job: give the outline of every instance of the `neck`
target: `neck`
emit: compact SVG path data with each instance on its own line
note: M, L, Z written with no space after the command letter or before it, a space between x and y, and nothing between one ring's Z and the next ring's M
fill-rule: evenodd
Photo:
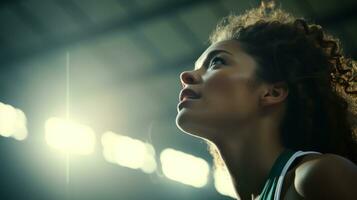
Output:
M280 144L278 139L278 134L273 131L268 133L266 127L263 129L258 129L250 127L243 130L241 127L235 135L240 138L231 139L226 141L217 142L216 144L227 167L231 175L236 190L242 200L250 199L257 196L261 193L266 181L271 168L277 158L284 149ZM250 137L242 137L245 135ZM225 135L227 133L221 133Z

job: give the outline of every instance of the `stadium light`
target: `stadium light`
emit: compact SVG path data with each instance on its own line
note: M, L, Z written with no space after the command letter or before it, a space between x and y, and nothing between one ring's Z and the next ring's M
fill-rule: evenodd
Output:
M151 144L142 142L142 141L118 134L109 131L103 134L101 141L103 146L103 153L104 157L108 162L118 164L118 165L134 169L140 169L146 173L151 173L156 170L155 151Z
M48 144L52 147L64 152L72 154L85 155L91 154L94 150L95 142L95 134L93 130L89 127L75 122L64 119L58 118L51 118L46 121L45 128L45 137Z
M6 104L0 102L0 135L4 137L12 137L18 140L25 140L28 134L27 127L27 120L25 115L24 112L19 109L13 107L13 106Z
M199 188L204 186L207 184L209 173L209 164L203 159L186 153L169 148L162 150L160 157L163 172L166 177L175 181L195 187Z
M227 169L225 168L216 168L214 171L213 177L214 179L214 185L216 189L220 194L231 197L236 199L237 197L234 186L232 182L231 177Z

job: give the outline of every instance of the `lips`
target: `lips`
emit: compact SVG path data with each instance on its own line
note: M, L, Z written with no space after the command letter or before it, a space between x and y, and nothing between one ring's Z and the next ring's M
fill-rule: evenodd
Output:
M187 98L193 99L197 99L201 97L200 96L198 93L191 89L187 88L185 89L183 89L180 93L180 98L179 100L181 101Z

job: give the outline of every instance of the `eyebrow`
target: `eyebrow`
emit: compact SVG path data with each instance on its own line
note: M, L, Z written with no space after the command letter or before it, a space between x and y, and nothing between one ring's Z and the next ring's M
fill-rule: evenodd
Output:
M206 64L207 60L209 60L216 55L222 52L229 54L233 56L234 55L230 52L222 49L217 49L215 50L211 50L213 51L209 52L207 56L204 60L203 64ZM195 63L195 70L197 65L197 60Z

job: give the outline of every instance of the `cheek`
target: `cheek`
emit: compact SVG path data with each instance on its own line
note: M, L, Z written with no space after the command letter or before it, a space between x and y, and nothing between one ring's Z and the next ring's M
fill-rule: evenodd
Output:
M248 86L247 82L250 78L244 76L231 73L222 73L218 72L212 75L211 77L207 78L204 89L204 94L208 103L208 107L216 109L242 113L246 112L250 112L254 108L255 102L255 98L251 90Z

